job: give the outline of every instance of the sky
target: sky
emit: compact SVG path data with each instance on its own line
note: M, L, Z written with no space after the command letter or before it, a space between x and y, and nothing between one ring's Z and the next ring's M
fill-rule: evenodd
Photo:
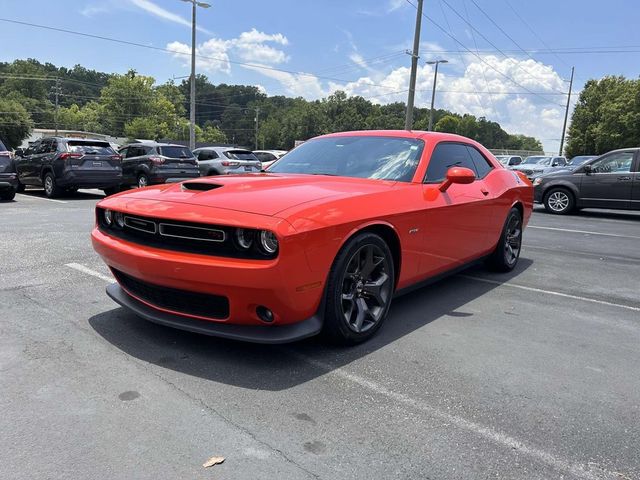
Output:
M425 0L422 26L416 96L416 106L429 107L434 71L427 61L445 59L438 72L436 107L483 117L500 123L509 133L520 133L540 138L546 151L558 151L571 68L576 66L571 105L572 109L586 80L615 74L638 78L640 66L640 10L637 0L611 0L605 4L591 0ZM410 58L406 51L412 49L417 0L208 0L212 8L198 8L197 69L215 83L257 85L269 95L301 96L308 99L322 98L339 89L381 104L407 100ZM178 0L0 0L0 61L29 58L69 67L78 64L101 71L123 73L132 68L141 74L153 76L160 83L189 75L191 35L191 5ZM7 22L1 19L24 22L118 39L157 48L151 49Z

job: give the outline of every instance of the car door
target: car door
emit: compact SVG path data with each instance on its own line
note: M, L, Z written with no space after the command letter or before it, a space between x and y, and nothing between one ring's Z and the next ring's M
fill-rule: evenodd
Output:
M496 199L484 179L494 168L475 147L463 143L453 142L440 142L434 149L431 155L423 188L424 208L422 227L422 245L421 260L419 269L421 276L429 277L460 266L480 256L491 248L492 237L490 233L496 228ZM470 184L453 184L445 192L441 192L438 187L446 176L447 169L456 166L468 167L477 174L476 180ZM476 165L473 157L485 164Z
M635 167L632 174L633 179L632 182L632 192L631 203L630 207L637 210L640 210L640 151L636 151Z
M30 184L30 178L32 175L30 166L31 158L34 153L36 147L39 147L39 141L37 141L32 144L19 156L15 160L16 170L18 174L19 181L23 184Z
M29 164L29 180L31 184L42 185L42 180L41 176L42 172L42 168L50 151L53 139L49 138L44 138L40 143L39 147L35 150L34 155L31 156Z
M633 150L619 151L608 154L588 163L575 174L580 175L580 194L579 205L583 207L618 208L629 208L631 203L633 179L632 170L635 154Z
M141 155L144 153L140 146L131 145L126 148L125 156L123 159L123 179L125 184L131 185L135 185L137 181L137 173L139 164L141 160Z

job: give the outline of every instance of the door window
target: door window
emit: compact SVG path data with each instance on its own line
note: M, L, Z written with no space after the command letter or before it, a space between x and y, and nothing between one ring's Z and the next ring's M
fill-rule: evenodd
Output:
M217 152L208 150L203 150L199 152L198 153L198 160L203 160L201 161L208 160L218 158Z
M482 153L472 146L467 146L467 149L475 167L477 174L477 178L484 178L493 168L493 167L484 156Z
M452 167L465 167L471 169L477 176L478 172L465 145L456 143L439 143L435 148L431 156L427 170L425 182L430 183L440 183L445 179L448 169Z
M44 139L40 144L36 152L34 152L38 154L42 154L49 153L51 150L51 139Z
M634 152L622 152L609 155L591 164L592 173L629 173L631 170L631 166L633 162Z

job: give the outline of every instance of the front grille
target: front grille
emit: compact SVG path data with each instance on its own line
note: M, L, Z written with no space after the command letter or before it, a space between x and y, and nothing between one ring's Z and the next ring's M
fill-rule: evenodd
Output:
M120 285L132 295L154 306L179 313L214 319L223 319L229 317L229 302L227 297L193 292L155 285L132 277L118 270L112 268L112 272Z

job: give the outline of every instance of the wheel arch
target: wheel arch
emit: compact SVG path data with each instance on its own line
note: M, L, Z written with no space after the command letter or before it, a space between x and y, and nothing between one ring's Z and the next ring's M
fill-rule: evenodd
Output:
M566 190L570 192L573 196L575 202L578 202L579 198L579 189L575 184L571 182L561 181L551 183L545 187L542 193L541 198L543 201L549 191L555 188L561 188Z

